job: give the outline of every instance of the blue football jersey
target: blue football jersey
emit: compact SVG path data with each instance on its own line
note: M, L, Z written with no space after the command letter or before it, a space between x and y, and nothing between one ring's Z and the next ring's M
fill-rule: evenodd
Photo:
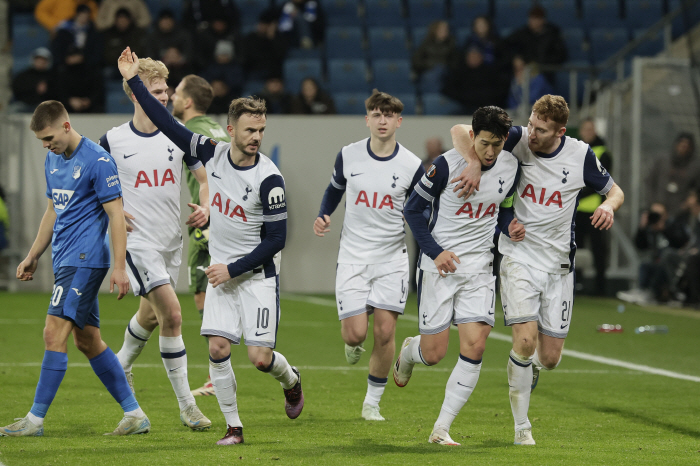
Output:
M55 273L60 267L69 266L101 268L108 268L110 264L109 244L107 234L109 219L102 204L120 197L122 193L116 165L110 154L97 144L83 137L70 158L48 151L45 163L45 172L47 188L46 194L52 201L57 217L53 228L52 247L53 268Z

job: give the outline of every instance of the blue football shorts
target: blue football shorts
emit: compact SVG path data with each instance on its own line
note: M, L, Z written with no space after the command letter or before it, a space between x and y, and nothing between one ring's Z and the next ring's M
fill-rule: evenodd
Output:
M63 319L71 321L82 330L86 324L99 328L99 306L97 296L101 285L108 271L108 268L89 268L70 266L58 268L55 274L55 282L48 311L48 315L53 315Z

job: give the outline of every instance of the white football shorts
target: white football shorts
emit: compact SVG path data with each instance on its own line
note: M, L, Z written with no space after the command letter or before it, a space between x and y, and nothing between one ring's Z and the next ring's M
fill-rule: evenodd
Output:
M182 253L182 247L172 251L157 251L153 249L144 249L128 248L126 254L127 268L127 272L134 295L139 296L144 296L150 292L155 287L169 283L174 289L178 279Z
M371 314L377 308L403 314L409 290L409 269L408 258L398 260L380 264L363 265L349 264L337 264L336 277L336 298L338 310L339 320L366 313Z
M513 324L533 321L537 321L539 332L546 335L557 338L566 338L568 333L571 319L574 291L574 273L558 274L545 272L513 260L505 255L502 260L500 269L501 285L501 297L504 313L505 325L509 326Z
M204 336L220 336L226 338L234 344L239 344L242 336L245 340L246 346L253 346L275 348L277 331L280 317L279 284L279 276L266 278L260 273L251 278L236 277L214 288L211 284L208 284L201 330L200 334Z
M469 274L457 274L451 273L444 277L437 273L427 272L419 269L417 280L419 329L421 334L438 334L449 328L452 323L459 324L474 322L483 322L493 327L495 322L494 314L495 310L495 276L489 273Z

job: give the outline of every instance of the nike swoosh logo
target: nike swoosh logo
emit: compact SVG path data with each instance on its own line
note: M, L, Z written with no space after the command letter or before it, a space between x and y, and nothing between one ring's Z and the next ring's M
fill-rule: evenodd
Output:
M79 297L80 295L81 297L82 293L78 291L80 290L76 288L72 288L72 290L74 290Z
M564 328L568 327L569 324L563 325L563 323L560 327L562 329L566 329Z
M406 302L405 298L404 300L400 300L400 303L405 303Z
M351 175L349 176L354 177L362 174L364 173L351 173Z
M52 174L58 171L58 169L54 169L50 171L50 174Z
M219 177L215 172L212 172L212 176L216 178L221 179L220 175Z
M488 315L494 315L494 312L488 312Z
M472 386L468 386L460 383L461 382L457 382L457 384L466 388L473 388Z
M134 153L129 155L124 154L124 159L130 158L131 157L137 154L138 153Z
M521 166L535 166L535 164L528 164L522 163Z
M260 336L268 334L269 332L260 333L256 332L255 335L256 336Z
M105 157L101 157L96 160L100 161L109 162L109 161L110 160Z
M171 372L175 371L181 368L183 366L178 366L177 368L171 369L168 371Z

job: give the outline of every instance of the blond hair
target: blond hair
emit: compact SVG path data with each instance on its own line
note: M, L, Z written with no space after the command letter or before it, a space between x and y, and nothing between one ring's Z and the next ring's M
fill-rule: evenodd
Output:
M162 79L167 80L169 72L165 64L161 61L148 58L139 58L139 64L138 75L145 84L150 84L155 80ZM131 99L133 92L127 83L126 78L123 81L123 89L129 99Z
M564 98L560 96L546 94L536 101L532 108L532 112L536 114L538 117L546 122L550 119L562 127L566 126L569 116L569 108Z

